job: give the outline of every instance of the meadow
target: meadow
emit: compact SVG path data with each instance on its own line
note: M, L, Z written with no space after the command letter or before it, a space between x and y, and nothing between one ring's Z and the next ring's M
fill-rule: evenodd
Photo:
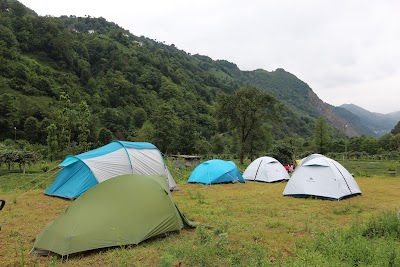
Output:
M93 251L70 256L67 260L56 257L33 256L29 254L34 242L35 237L47 223L54 219L70 205L70 201L43 195L43 190L54 180L55 171L43 172L50 164L38 164L31 167L25 175L15 172L8 173L3 165L0 171L0 196L8 202L0 214L0 222L2 226L0 233L0 266L198 266L400 266L400 177L387 177L387 165L394 165L399 169L399 162L346 161L342 163L355 177L364 195L337 201L283 197L282 192L287 182L269 184L250 182L243 184L225 184L208 186L196 184L185 184L192 168L175 169L169 161L171 172L178 183L180 190L172 193L176 204L190 219L202 225L196 229L186 229L144 242L136 246L126 246ZM239 166L242 172L246 166Z

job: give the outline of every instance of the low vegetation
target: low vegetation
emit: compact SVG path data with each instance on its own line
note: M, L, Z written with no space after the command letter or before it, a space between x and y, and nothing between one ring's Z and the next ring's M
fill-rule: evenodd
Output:
M400 223L399 219L400 203L400 186L399 177L385 177L386 164L373 164L368 176L356 175L356 179L364 195L338 201L327 201L315 199L301 199L281 196L286 183L267 184L263 183L229 184L208 186L185 183L192 168L173 169L173 162L168 162L180 188L173 196L177 206L191 219L199 222L203 225L194 230L184 230L144 242L137 246L117 247L74 255L65 260L55 257L30 256L29 252L36 236L47 223L54 219L70 205L70 201L43 195L43 189L53 180L47 176L55 175L54 170L44 173L42 169L44 164L37 164L29 168L27 174L15 173L8 173L5 165L1 167L1 197L7 201L5 208L0 212L2 228L0 232L0 266L85 266L89 265L102 266L400 266ZM347 162L343 163L353 173L360 173L370 162Z

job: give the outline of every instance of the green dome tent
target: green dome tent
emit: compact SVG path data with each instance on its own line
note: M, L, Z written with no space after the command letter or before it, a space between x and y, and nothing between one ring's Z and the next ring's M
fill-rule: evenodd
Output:
M189 221L183 216L175 205L172 198L166 181L165 176L148 176L131 174L116 177L108 180L92 188L73 202L62 215L52 222L46 225L36 239L32 253L44 255L54 253L64 256L71 254L95 249L139 243L149 238L173 231L178 231L186 225L194 228L195 224Z

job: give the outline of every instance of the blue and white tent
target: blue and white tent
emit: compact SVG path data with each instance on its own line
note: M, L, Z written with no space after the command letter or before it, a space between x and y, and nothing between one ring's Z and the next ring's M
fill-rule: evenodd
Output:
M230 161L226 161L217 159L213 159L205 162L197 166L191 174L188 180L188 183L217 184L215 183L231 183L240 182L245 183L245 181L237 167L234 162Z
M67 198L76 198L97 184L114 177L125 174L161 175L165 175L171 191L177 190L177 186L166 166L163 158L157 147L150 143L140 142L111 141L111 143L102 147L74 156L67 156L63 162L58 165L62 167L62 169L52 184L45 192L45 194Z

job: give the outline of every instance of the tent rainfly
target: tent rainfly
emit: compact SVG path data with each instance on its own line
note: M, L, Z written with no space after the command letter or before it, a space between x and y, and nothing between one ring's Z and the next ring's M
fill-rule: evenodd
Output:
M195 228L196 224L187 220L175 205L164 176L130 174L115 177L97 185L78 198L55 220L47 224L37 236L31 253L35 254L46 255L56 254L64 256L80 252L109 247L137 244L152 237L158 236L166 233L180 230L185 226Z
M314 156L303 159L301 165L297 167L290 179L283 192L283 195L288 196L293 196L304 197L313 196L326 199L339 200L351 196L361 194L360 188L352 175L339 163L334 160L321 155Z
M243 174L244 179L253 181L268 182L274 182L278 181L289 180L290 176L282 164L274 158L265 156L256 159L247 167Z
M85 192L90 188L98 184L116 176L126 174L163 175L168 182L171 191L178 190L177 186L166 166L163 158L159 150L152 143L140 142L111 141L111 143L102 147L74 156L67 156L63 162L58 165L63 167L51 186L45 192L45 194L55 196L71 199L76 198Z
M197 166L191 174L188 180L188 183L216 184L219 183L233 183L240 182L245 183L245 181L237 167L234 162L230 161L226 161L217 159L213 159L205 162Z

